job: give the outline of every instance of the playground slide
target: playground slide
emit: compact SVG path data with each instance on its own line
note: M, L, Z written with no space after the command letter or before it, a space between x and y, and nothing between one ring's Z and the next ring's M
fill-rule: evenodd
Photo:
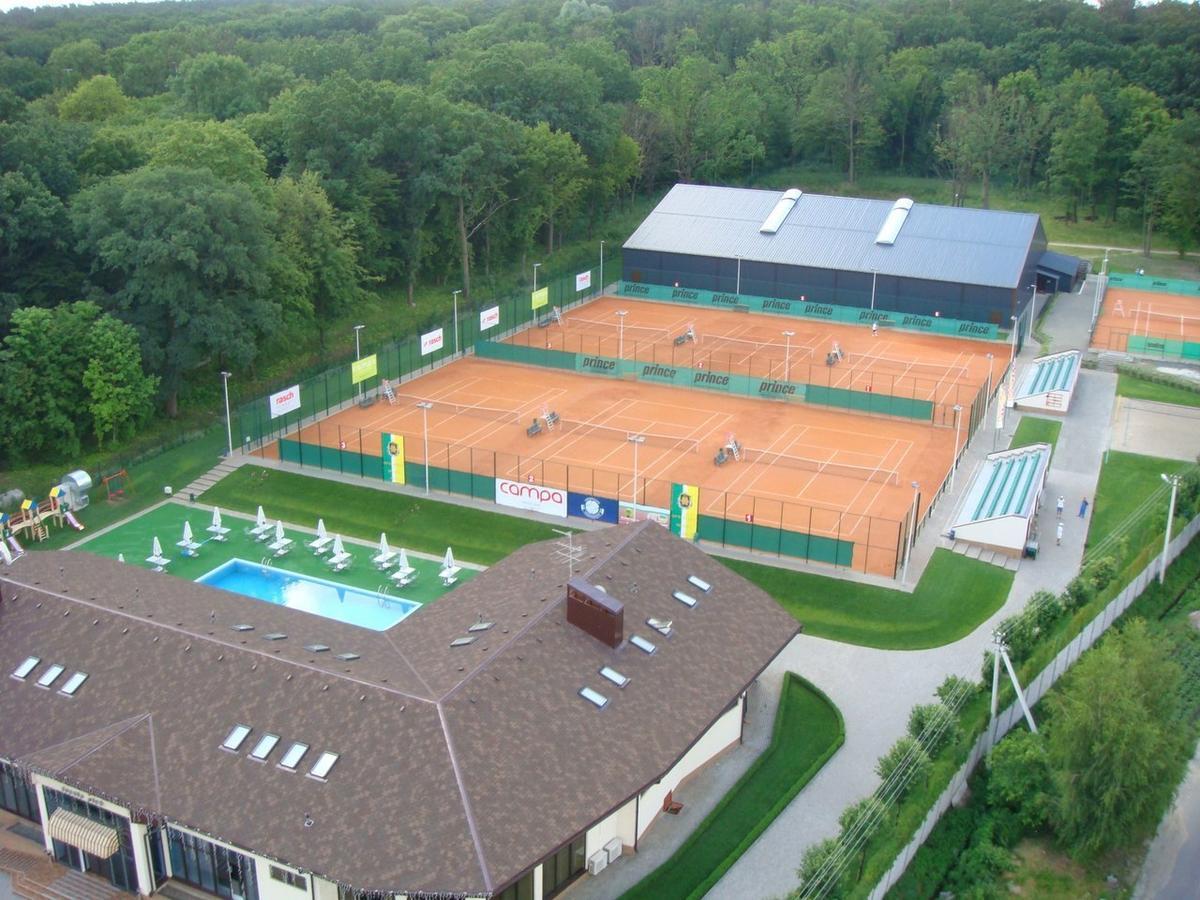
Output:
M24 551L14 535L9 535L7 538L7 543L14 553L19 555L24 553Z
M84 530L84 526L79 522L72 512L68 511L65 514L65 518L68 524L69 524L75 529L80 531Z

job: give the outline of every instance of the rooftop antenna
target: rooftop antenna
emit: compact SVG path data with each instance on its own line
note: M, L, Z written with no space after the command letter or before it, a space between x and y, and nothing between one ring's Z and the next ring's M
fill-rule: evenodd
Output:
M573 538L574 532L569 530L553 529L558 534L564 538L557 543L556 555L567 562L568 570L568 579L572 577L574 566L582 556L584 551L582 547L578 548L574 547Z

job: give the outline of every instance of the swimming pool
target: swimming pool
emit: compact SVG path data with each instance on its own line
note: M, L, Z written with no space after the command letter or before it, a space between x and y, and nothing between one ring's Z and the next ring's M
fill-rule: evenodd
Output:
M350 587L332 582L235 558L198 578L197 582L371 630L382 631L401 621L421 605L416 602Z

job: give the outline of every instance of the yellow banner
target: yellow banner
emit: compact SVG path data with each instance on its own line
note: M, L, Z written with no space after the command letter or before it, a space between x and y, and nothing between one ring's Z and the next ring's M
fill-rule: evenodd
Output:
M372 355L353 362L351 368L352 380L352 384L356 384L366 379L373 377L377 374L377 354Z
M672 486L672 501L670 513L670 526L671 530L686 540L694 540L698 526L698 501L699 491L698 486L675 483Z
M536 310L548 305L549 297L548 287L544 287L531 293L531 309Z
M381 433L382 451L382 479L388 482L400 484L405 484L404 441L404 436L388 433Z

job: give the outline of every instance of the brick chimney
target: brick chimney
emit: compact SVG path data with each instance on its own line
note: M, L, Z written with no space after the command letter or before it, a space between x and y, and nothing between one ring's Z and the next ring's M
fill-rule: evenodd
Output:
M623 642L623 604L600 588L579 577L572 577L567 584L567 621L599 641L615 648Z

